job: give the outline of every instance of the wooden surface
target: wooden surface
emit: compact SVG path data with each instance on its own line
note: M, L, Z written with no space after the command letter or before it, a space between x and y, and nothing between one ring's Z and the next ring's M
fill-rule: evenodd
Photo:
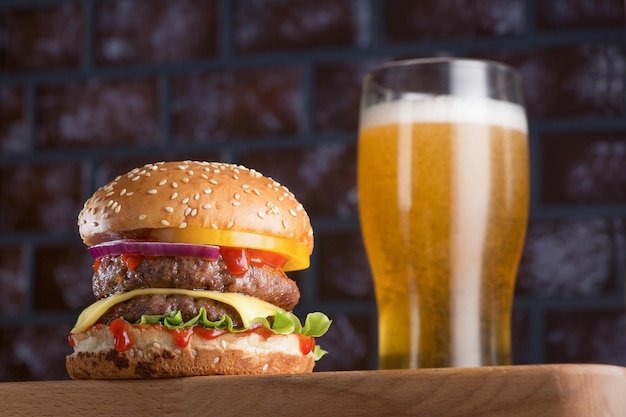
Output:
M229 376L144 380L108 381L57 381L0 383L1 415L54 416L94 415L99 416L162 416L228 415L317 416L395 416L532 417L557 417L626 416L626 368L607 365L539 365L529 366L381 371L327 372L288 376Z

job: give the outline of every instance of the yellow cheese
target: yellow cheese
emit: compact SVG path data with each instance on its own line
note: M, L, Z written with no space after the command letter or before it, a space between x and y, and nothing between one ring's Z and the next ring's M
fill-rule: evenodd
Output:
M236 293L224 293L212 291L200 290L191 290L172 288L145 288L117 294L98 300L83 310L79 316L75 325L71 332L76 333L84 332L90 327L94 325L100 317L113 306L128 300L134 297L145 295L166 294L171 294L189 296L196 298L205 298L210 299L230 305L238 312L245 327L249 327L251 321L255 318L273 316L280 308L274 305L259 299L245 295Z

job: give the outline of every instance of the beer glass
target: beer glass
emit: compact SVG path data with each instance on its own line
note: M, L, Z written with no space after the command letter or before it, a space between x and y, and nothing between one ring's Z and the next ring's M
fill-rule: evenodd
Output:
M509 364L511 360L510 323L514 285L527 225L529 190L527 123L522 96L520 75L513 69L500 63L461 59L422 59L392 62L374 70L365 76L360 113L357 174L360 222L366 251L373 275L378 312L379 344L379 367L383 369L429 367L466 367Z

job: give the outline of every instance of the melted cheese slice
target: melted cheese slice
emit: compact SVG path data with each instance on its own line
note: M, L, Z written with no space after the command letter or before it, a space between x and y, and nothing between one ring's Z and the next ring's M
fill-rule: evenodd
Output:
M200 290L191 290L172 288L146 288L144 289L137 289L127 292L115 294L97 301L86 308L81 312L71 333L80 333L85 331L96 323L98 319L112 307L117 304L121 303L135 297L144 295L171 294L189 296L195 298L203 298L210 299L227 304L234 308L240 315L243 324L246 328L250 326L251 321L256 318L273 316L280 308L274 305L259 299L245 295L236 293L224 293L212 291Z

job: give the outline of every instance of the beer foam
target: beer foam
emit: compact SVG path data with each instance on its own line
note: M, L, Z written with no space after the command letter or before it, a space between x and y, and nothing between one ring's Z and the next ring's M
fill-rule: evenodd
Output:
M361 129L396 123L404 124L409 123L470 123L485 124L510 128L526 134L528 129L526 115L523 107L517 104L493 99L444 95L438 96L419 94L411 94L403 100L382 103L366 108L361 114L360 127Z

